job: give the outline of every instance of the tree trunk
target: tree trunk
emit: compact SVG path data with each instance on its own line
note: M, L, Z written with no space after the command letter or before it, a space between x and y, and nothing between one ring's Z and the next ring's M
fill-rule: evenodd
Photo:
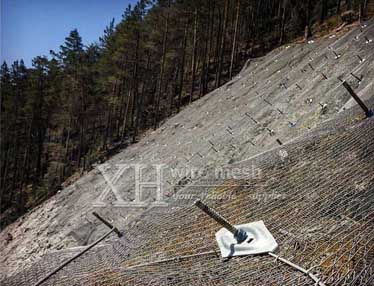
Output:
M209 60L207 64L208 53L209 39L210 41L209 35L210 37L210 28L211 30L210 23L210 11L211 1L209 0L208 3L208 27L207 32L206 30L204 34L205 40L204 49L202 59L202 68L200 76L199 96L199 98L204 95L205 83L205 79L207 67L209 63Z
M237 0L236 12L235 25L234 36L232 49L230 66L229 77L230 81L232 78L232 71L234 63L235 52L236 48L237 40L238 29L240 12L240 0Z
M359 21L360 23L364 21L366 17L367 4L368 0L360 0L359 9Z
M197 8L195 8L194 17L194 24L193 43L193 50L191 67L192 71L191 83L190 96L189 102L191 103L193 99L194 85L195 81L196 69L196 63L197 45L197 33L198 17Z
M215 8L216 1L213 1L211 9L212 12L210 25L209 40L208 57L208 70L210 66L210 60L212 57L212 51L214 47L214 26L215 20ZM213 56L214 58L214 55Z
M169 110L168 115L171 116L173 112L174 100L175 97L178 93L177 83L179 72L179 60L175 59L173 60L175 61L174 68L172 73L172 77L171 82L172 82L171 87L169 107Z
M7 180L9 165L9 163L10 151L11 149L9 145L5 154L5 158L3 163L3 167L1 170L2 174L1 172L2 178L1 176L0 191L0 213L2 213L2 207L4 204L5 194L8 189L10 189L5 186L8 186L7 181L9 180ZM14 190L10 190L11 193Z
M321 8L320 19L320 23L323 23L326 17L327 9L327 4L326 0L321 0Z
M80 123L80 129L79 134L80 132L79 143L78 161L77 167L78 166L79 169L82 165L82 161L81 160L85 155L85 122L84 115Z
M182 58L180 71L179 82L178 95L178 99L177 110L179 114L180 110L182 102L182 96L183 88L184 76L185 60L186 48L187 44L188 26L188 20L186 20L186 24L184 30L184 34L182 52Z
M216 34L215 55L214 53L214 57L215 73L215 85L216 87L217 79L218 65L219 61L220 49L220 42L222 30L222 12L219 6L218 8L218 30Z
M364 0L363 11L363 17L365 21L367 16L368 6L369 0Z
M305 35L305 41L309 41L307 40L312 36L311 29L311 8L312 10L311 4L311 0L308 0L307 5L306 18Z
M218 66L216 82L216 88L218 88L221 84L221 76L223 67L223 63L225 44L225 38L227 25L228 17L228 11L229 1L227 0L225 0L224 13L224 19L223 24L221 41L220 46L220 53Z
M214 46L214 27L215 13L214 15L215 9L215 1L213 1L211 9L212 13L210 19L210 28L208 38L209 36L209 42L207 60L206 67L204 77L203 94L204 94L208 93L209 89L208 83L209 81L210 66L212 54L212 50ZM214 54L213 57L214 59Z
M19 169L19 165L18 167L19 161L20 145L18 141L19 133L17 125L19 112L19 106L21 94L21 92L20 88L17 88L15 99L15 104L13 112L14 112L13 132L15 149L13 156L14 156L14 161L12 181L12 185L10 197L10 201L12 201L14 193L14 191L17 185L18 181Z
M139 113L140 107L140 99L138 93L138 65L139 51L140 33L141 32L137 31L136 45L135 58L134 79L134 101L135 101L133 105L133 118L135 117L135 123L133 119L134 124L132 125L134 129L133 134L133 143L137 142L136 141L136 137L138 132L138 127L140 112ZM135 108L136 107L137 112L135 115Z
M139 43L137 43L136 52L136 58L134 64L134 71L132 89L132 95L133 93L131 104L131 115L130 113L131 123L130 125L133 129L134 125L134 120L136 115L135 113L137 105L138 91L138 83L137 79L138 67L138 48ZM138 39L137 42L139 41Z
M338 16L340 14L341 6L341 0L337 0L337 4L336 13Z
M82 164L82 160L81 162L82 156L86 155L85 154L85 131L86 111L85 92L83 89L82 92L80 114L80 118L79 122L80 130L79 148L78 155L78 168L80 168Z
M136 143L137 141L138 132L140 123L140 119L142 115L142 110L144 103L144 99L145 83L143 83L142 86L141 93L137 100L137 113L136 117L134 130L133 137L133 143Z
M352 10L352 0L346 0L347 10Z
M72 117L70 113L69 117L69 121L67 130L67 134L65 142L65 149L63 163L64 164L63 171L63 177L67 176L66 175L66 166L68 165L69 161L69 149L70 139L72 124Z
M115 118L115 133L116 138L120 138L120 134L122 125L124 109L125 104L124 103L125 98L123 90L125 90L125 82L124 75L120 81L116 76L115 84L114 82L113 98L114 96L116 98L114 107L115 111L114 110Z
M162 89L164 73L166 57L166 52L167 38L169 27L169 11L171 0L169 0L168 3L168 7L165 25L163 37L162 53L161 64L160 74L158 84L158 91L156 101L156 106L155 111L154 122L153 126L154 130L157 129L158 125L160 108L160 102L162 94Z
M107 149L107 143L110 131L111 115L112 110L111 107L110 103L109 102L107 118L106 123L105 131L104 133L102 149L105 150Z
M282 15L280 25L280 31L279 44L282 45L284 40L285 25L286 17L286 10L288 2L288 0L283 0L282 11Z
M126 107L124 115L122 127L122 131L121 142L123 142L125 138L127 131L126 124L127 126L127 120L130 103L131 97L131 90L129 90L127 100Z
M137 137L138 133L139 125L141 125L141 119L143 111L144 103L145 89L146 83L147 85L147 80L142 80L145 82L143 82L140 95L138 99L138 106L136 119L135 123L135 127L133 139L133 143L137 142ZM150 55L148 55L146 69L145 73L149 70L150 64Z
M27 182L29 178L29 165L31 149L32 134L32 130L34 123L34 113L32 116L27 134L27 141L25 151L23 164L22 169L21 181L19 189L18 208L21 213L23 213L25 209L25 204L23 192L23 188L24 186Z
M44 125L45 125L44 121L42 117L43 109L44 86L44 81L42 77L39 82L39 88L38 109L38 142L37 151L38 149L37 155L36 174L36 178L38 182L42 174L41 173L42 158L44 139ZM43 75L40 76L43 77Z

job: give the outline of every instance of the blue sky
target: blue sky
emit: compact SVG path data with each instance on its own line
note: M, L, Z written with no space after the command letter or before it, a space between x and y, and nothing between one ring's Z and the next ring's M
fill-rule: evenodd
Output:
M57 50L71 30L77 28L85 44L97 41L112 18L119 22L126 7L130 4L135 4L137 0L1 0L1 62L5 61L9 64L18 59L24 59L26 65L30 68L32 58L39 55L44 55L49 56L49 50Z

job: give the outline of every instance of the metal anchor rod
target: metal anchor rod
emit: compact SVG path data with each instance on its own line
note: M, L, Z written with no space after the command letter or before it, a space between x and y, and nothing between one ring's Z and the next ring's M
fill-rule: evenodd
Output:
M34 286L39 286L63 268L81 256L95 246L102 241L112 233L115 232L120 238L123 234L115 227L95 212L93 212L93 215L99 219L101 221L107 226L111 229L110 230L97 240L72 257L63 262L63 263L56 268L50 272L44 277L32 285Z
M239 244L247 239L247 234L242 230L237 228L230 223L222 216L213 209L208 206L203 202L200 200L196 200L194 204L212 218L218 223L233 234L236 239Z
M223 217L219 214L213 209L208 206L200 200L196 200L194 204L212 218L222 226L232 233L233 234L235 234L238 230L236 227L231 224Z
M95 212L91 213L103 223L111 229L113 229L113 231L119 236L117 237L122 237L122 233L114 226L105 219L101 217L98 213Z
M103 240L113 232L114 232L114 228L113 227L110 231L105 234L100 238L96 241L83 250L72 257L63 262L62 264L55 269L50 272L44 277L35 283L33 286L39 286L67 265L81 256L96 245Z
M345 81L344 80L343 85L361 108L362 108L365 113L365 114L367 117L371 117L373 114L373 113L363 102L359 97L353 90L349 84Z

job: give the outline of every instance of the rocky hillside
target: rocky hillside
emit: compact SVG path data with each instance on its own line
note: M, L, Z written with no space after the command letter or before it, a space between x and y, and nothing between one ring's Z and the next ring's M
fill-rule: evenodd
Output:
M174 170L189 170L193 169L210 171L257 156L308 133L327 120L339 117L340 112L353 105L350 96L342 85L342 81L347 81L362 99L368 99L373 96L374 54L374 20L362 26L347 27L338 33L306 43L283 46L262 58L249 60L239 75L230 82L187 107L181 112L168 120L158 129L145 135L140 141L89 173L2 231L0 235L1 267L4 275L12 275L49 252L85 245L100 237L107 229L93 218L91 214L94 210L110 220L118 227L125 231L139 225L143 218L153 215L156 208L164 212L165 207L152 205L155 195L150 193L139 199L148 203L140 207L116 207L118 201L108 187L105 179L116 177L115 185L123 201L127 202L135 200L134 189L134 167L125 169L119 164L145 164L142 174L142 181L155 181L155 171L152 167L156 164L165 164L162 179L163 201L173 201L178 206L178 195L191 184L196 184L203 174L194 175L189 172L176 176ZM363 114L356 107L354 115L348 121L363 119ZM298 143L291 145L289 151L298 150ZM108 195L99 201L100 195L108 189ZM191 204L182 199L181 204ZM372 129L372 123L365 128ZM334 166L340 165L337 160Z

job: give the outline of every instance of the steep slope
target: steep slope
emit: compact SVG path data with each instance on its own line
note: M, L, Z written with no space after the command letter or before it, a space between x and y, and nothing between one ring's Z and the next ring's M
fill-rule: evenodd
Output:
M214 235L221 227L191 204L194 198L203 198L234 224L263 220L279 244L276 254L293 262L317 275L323 285L373 285L374 241L374 164L374 118L360 119L360 109L354 108L316 130L289 143L239 163L231 165L230 169L256 168L260 173L239 176L235 179L217 179L214 173L209 173L193 185L182 189L184 200L170 200L170 209L152 209L133 226L125 230L124 237L96 248L67 266L48 280L44 285L239 285L316 285L310 277L278 261L269 255L234 257L228 260L221 260ZM78 249L49 254L26 270L18 273L6 281L6 285L28 285L35 282L65 259L75 254ZM217 187L200 188L201 183L214 182Z
M374 57L373 42L367 43L367 39L374 39L374 21L369 21L364 28L357 27L345 34L335 35L307 44L284 46L272 52L264 58L251 60L237 77L232 81L189 106L180 113L168 120L157 130L148 134L138 143L131 146L107 162L106 169L109 177L116 173L119 164L144 164L148 166L142 174L143 181L155 181L152 164L167 164L162 178L165 197L172 196L171 201L184 204L184 200L173 200L173 193L180 192L181 188L197 181L192 175L174 177L171 169L200 168L209 171L227 164L237 162L269 150L278 145L276 138L284 143L304 133L330 118L334 118L339 110L344 108L350 98L338 78L348 81L361 97L368 98L374 94L373 80L374 66L372 62ZM153 212L163 212L173 209L142 207L143 208L113 207L116 199L111 195L104 201L108 202L106 207L95 208L94 204L107 185L100 170L95 169L67 188L7 228L0 234L1 268L8 276L50 251L84 244L95 240L108 230L91 219L91 212L95 209L121 229L128 229L138 225L140 221L151 216ZM134 199L134 169L128 168L116 183L123 199L127 201ZM9 232L13 238L9 243L4 243ZM53 261L59 261L64 256L60 256ZM334 166L342 164L336 161ZM105 265L107 260L103 259Z

